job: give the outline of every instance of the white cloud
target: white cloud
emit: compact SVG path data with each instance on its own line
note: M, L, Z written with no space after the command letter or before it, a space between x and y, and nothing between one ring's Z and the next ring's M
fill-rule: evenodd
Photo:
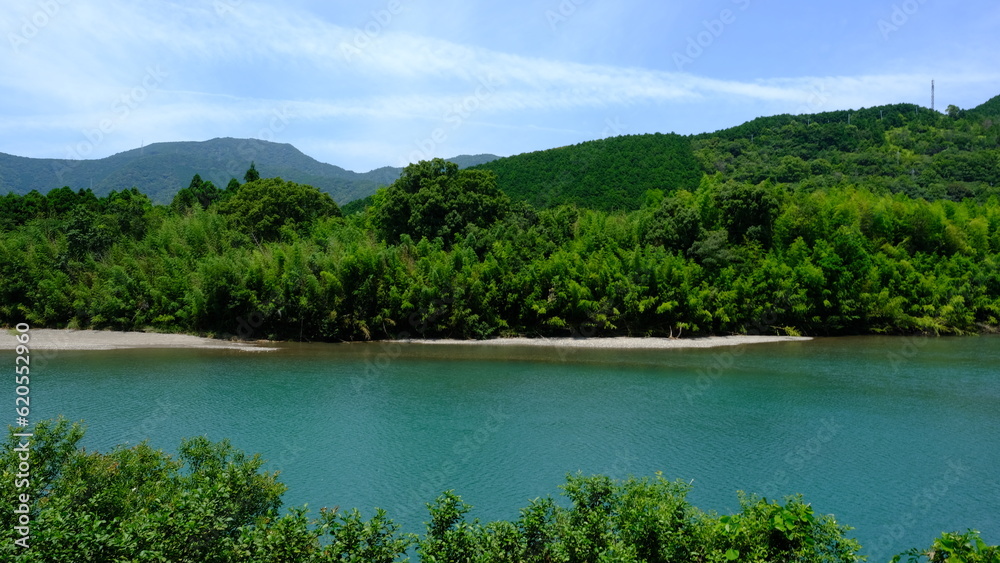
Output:
M102 120L115 119L115 128L96 151L99 156L133 147L137 139L200 140L217 136L255 136L267 128L275 110L289 113L291 122L285 134L313 140L329 134L329 142L310 144L356 158L367 147L380 153L364 164L375 166L389 146L401 155L418 140L459 116L462 127L488 134L543 134L554 140L561 132L589 129L571 121L590 111L596 124L615 112L647 108L651 120L681 130L696 129L699 115L719 107L752 107L759 112L812 112L908 101L929 103L926 84L932 76L952 90L995 92L1000 74L966 62L960 67L929 62L919 72L885 75L792 77L742 81L624 65L583 63L484 48L417 33L402 20L351 27L318 18L307 12L245 0L230 2L234 9L217 14L213 2L186 3L105 1L99 4L69 2L15 54L0 59L0 130L11 139L26 133L43 135L49 140L32 146L61 146L78 142L84 129L97 127ZM142 87L151 66L168 75L124 116L119 101ZM16 30L24 14L0 17L0 29ZM581 15L574 25L598 25L591 16ZM0 145L0 151L20 153L11 143Z

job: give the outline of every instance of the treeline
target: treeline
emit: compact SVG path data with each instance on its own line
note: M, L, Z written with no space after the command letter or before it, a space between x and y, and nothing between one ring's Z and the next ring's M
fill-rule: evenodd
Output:
M38 422L32 429L30 481L17 489L13 475L18 472L20 439L10 432L0 450L0 495L16 501L14 508L0 512L0 552L4 561L23 563L102 563L112 561L158 561L215 563L343 562L392 563L414 553L424 562L454 563L717 562L860 562L860 544L846 535L852 529L816 511L799 496L787 497L781 502L740 494L740 511L726 516L700 510L685 500L691 485L662 477L617 481L604 476L569 475L562 488L568 507L549 496L531 501L516 520L483 523L465 517L470 508L451 490L429 503L426 530L419 534L406 533L380 508L367 521L358 510L323 509L314 517L301 507L279 512L286 487L277 480L277 474L261 471L264 460L258 455L248 456L225 441L215 443L203 438L183 440L176 458L142 444L105 453L86 451L78 446L84 432L81 426L62 420ZM910 561L994 563L1000 559L1000 547L986 545L976 531L944 534L926 550L914 549L895 558L910 557Z
M757 332L786 334L923 333L960 334L990 330L1000 324L1000 204L997 200L929 201L852 186L797 190L784 183L727 181L721 173L703 178L695 190L648 191L640 210L610 213L569 204L541 210L506 196L489 170L464 170L439 160L408 166L399 181L375 195L370 209L344 217L327 194L278 179L255 179L220 190L195 182L169 206L154 206L136 189L96 199L85 191L55 190L47 195L7 196L0 216L0 324L104 329L178 331L229 337L333 341L415 337L484 338L509 335L695 335Z

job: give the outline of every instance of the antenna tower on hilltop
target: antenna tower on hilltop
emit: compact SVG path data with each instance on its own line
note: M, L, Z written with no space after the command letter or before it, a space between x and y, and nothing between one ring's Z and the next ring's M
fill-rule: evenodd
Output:
M932 94L931 107L932 111L934 110L935 106L935 86L933 78L931 82L932 90Z

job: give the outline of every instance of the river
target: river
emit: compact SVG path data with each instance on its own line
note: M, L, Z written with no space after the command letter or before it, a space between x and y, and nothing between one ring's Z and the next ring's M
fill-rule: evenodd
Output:
M568 472L603 473L615 477L663 475L694 482L689 501L700 508L726 512L738 509L737 489L773 498L800 492L814 508L856 528L853 533L877 561L910 547L925 547L942 531L978 528L992 545L1000 540L1000 337L959 338L848 337L711 349L649 350L559 350L535 348L397 344L284 344L273 353L205 350L130 350L50 353L32 373L33 416L65 416L88 426L84 446L101 450L146 439L155 447L174 453L182 437L205 435L215 440L226 438L243 451L261 453L287 486L285 505L359 507L367 517L379 506L408 531L421 531L428 503L444 489L455 489L481 520L514 519L531 498L557 493Z

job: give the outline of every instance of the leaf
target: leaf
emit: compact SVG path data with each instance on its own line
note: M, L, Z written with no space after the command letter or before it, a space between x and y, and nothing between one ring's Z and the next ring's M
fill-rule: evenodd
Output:
M727 560L731 561L735 560L739 558L740 553L738 550L734 549L730 549L725 553Z

